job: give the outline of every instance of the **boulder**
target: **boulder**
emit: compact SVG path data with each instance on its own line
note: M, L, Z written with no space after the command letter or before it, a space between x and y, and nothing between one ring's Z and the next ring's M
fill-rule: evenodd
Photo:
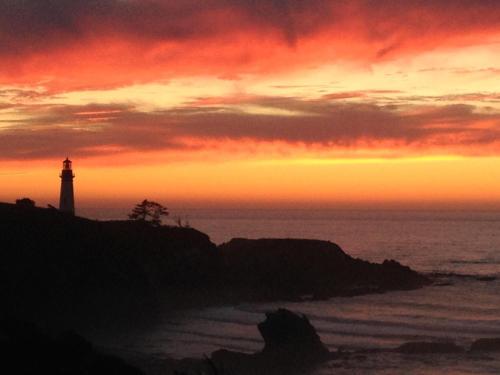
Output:
M246 374L289 374L311 368L327 360L336 358L336 353L331 353L321 341L315 329L304 315L300 315L285 309L280 309L266 314L266 320L259 324L258 328L264 340L265 345L262 351L252 354L248 354L224 350L213 352L211 358L215 367L231 373Z
M321 341L315 329L311 324L306 316L297 314L285 309L280 309L266 314L266 320L258 324L258 328L265 342L265 346L261 355L272 360L289 360L295 358L300 358L300 361L310 363L320 362L330 357L330 353L326 347Z

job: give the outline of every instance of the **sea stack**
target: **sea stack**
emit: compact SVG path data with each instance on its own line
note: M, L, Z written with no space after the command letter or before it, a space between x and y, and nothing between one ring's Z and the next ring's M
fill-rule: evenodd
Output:
M67 158L63 162L63 168L60 175L61 181L60 197L59 210L74 215L75 212L74 201L73 180L75 176L72 170L72 161Z

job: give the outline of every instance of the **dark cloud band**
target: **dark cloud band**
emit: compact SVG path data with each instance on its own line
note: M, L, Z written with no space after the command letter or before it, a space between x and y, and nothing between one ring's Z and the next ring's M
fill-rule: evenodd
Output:
M15 159L46 158L68 153L84 156L101 155L131 151L193 151L193 142L201 145L206 141L240 141L243 152L245 141L260 142L280 142L325 150L337 150L369 144L375 146L390 143L423 151L437 147L459 153L491 152L500 154L500 114L479 112L474 106L461 104L440 106L427 106L416 111L372 104L331 102L327 100L308 101L292 98L257 97L246 103L268 108L284 108L301 114L290 116L246 113L234 107L218 106L193 106L170 110L147 113L137 111L134 107L125 105L49 106L27 107L31 120L4 129L0 135L0 159Z

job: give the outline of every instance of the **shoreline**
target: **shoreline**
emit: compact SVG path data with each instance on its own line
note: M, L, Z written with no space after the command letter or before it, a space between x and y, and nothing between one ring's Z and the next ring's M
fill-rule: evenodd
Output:
M123 329L152 327L168 311L182 314L185 308L198 310L218 306L233 306L242 303L264 303L272 301L274 305L297 303L327 302L333 297L352 297L391 298L391 291L405 295L407 291L452 285L455 279L480 283L498 282L494 276L447 272L419 273L392 260L377 264L351 257L333 242L313 240L268 238L253 240L237 238L220 246L213 244L205 234L193 229L169 227L153 227L147 224L124 221L102 222L64 215L47 209L21 210L11 205L0 204L0 214L4 216L6 226L0 229L7 241L0 254L5 261L2 276L7 281L2 292L7 298L11 298L20 313L32 312L42 318L45 311L46 326L78 329L85 334L86 330L109 330L111 334Z

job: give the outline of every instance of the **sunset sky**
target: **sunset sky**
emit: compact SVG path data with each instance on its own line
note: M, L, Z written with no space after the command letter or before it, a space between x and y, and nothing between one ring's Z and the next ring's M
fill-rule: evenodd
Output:
M11 201L27 195L41 204L58 203L60 162L68 155L74 162L76 205L118 205L150 198L171 206L331 207L395 206L500 207L500 2L496 0L335 1L319 0L0 0L0 201Z

